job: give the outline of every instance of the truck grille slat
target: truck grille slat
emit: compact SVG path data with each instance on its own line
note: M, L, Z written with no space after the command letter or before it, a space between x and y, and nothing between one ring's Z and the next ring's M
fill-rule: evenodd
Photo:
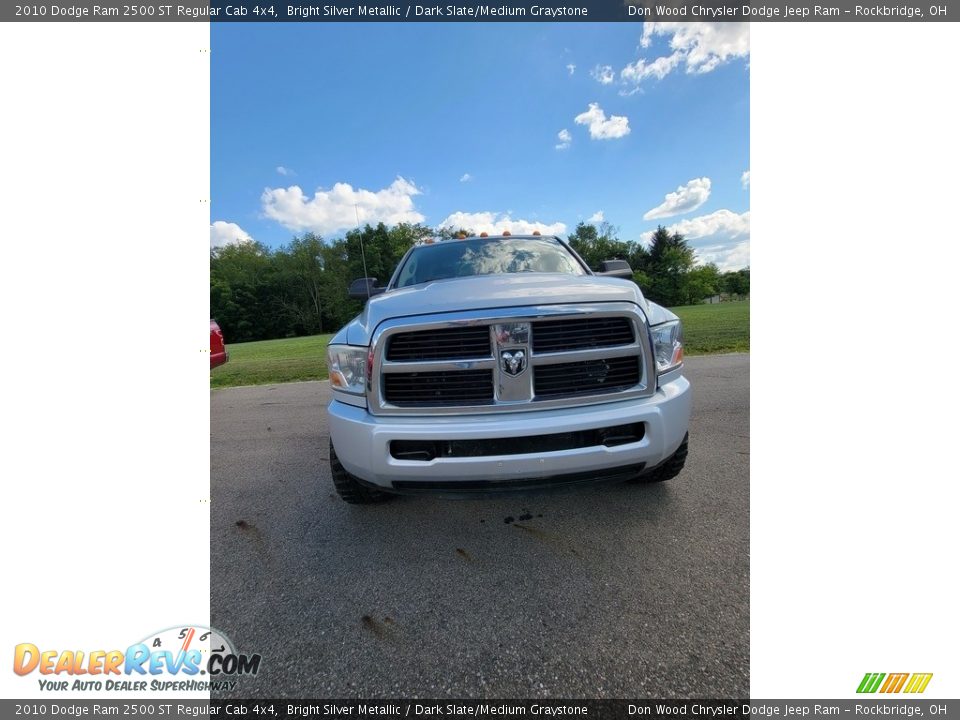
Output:
M408 362L453 360L487 358L491 356L490 338L488 325L459 328L449 328L403 333L391 337L386 350L387 361Z
M560 352L631 344L635 341L632 325L628 319L621 317L602 317L598 318L570 319L551 321L540 321L532 324L532 333L533 337L532 348L535 353Z
M490 402L493 398L493 371L488 370L469 370L454 372L433 372L391 373L384 376L384 391L386 400L398 406L438 406Z
M534 367L534 393L536 397L572 396L611 392L632 387L640 383L640 369L638 357L634 356L620 357Z

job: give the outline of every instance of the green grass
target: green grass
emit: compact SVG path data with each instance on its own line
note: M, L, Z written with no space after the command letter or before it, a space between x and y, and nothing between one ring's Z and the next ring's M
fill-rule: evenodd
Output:
M252 342L228 345L229 362L211 371L211 388L327 379L325 347L331 335L318 335L307 337ZM693 355L730 352L749 352L749 301L671 308L684 322L685 354Z
M682 319L684 331L684 349L686 355L696 355L735 352L749 352L749 313L750 305L748 301L728 302L710 305L699 305L670 308Z
M305 337L251 342L227 345L229 359L227 363L211 371L211 384L213 388L327 379L326 347L331 335L317 335Z

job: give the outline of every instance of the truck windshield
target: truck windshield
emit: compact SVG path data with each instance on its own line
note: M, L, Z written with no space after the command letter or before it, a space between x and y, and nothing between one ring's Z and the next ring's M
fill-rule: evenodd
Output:
M416 247L408 256L398 276L397 287L404 287L442 279L491 274L528 272L585 275L586 271L561 243L554 239L546 238L519 238L495 237L448 241Z

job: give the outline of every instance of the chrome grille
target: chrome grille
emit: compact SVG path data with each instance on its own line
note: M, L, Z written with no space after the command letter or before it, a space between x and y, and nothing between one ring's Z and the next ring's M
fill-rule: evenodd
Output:
M369 407L374 414L410 415L532 411L547 408L573 407L634 397L649 396L655 389L656 374L649 346L646 320L635 304L626 301L589 304L535 306L432 314L384 321L373 336L373 379L369 391Z

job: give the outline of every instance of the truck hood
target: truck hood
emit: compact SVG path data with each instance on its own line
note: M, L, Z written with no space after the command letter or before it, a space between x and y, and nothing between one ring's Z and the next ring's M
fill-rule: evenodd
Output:
M475 276L442 280L390 291L370 299L361 314L339 332L330 342L367 346L374 331L384 320L445 312L578 302L630 302L636 304L646 313L652 325L673 318L672 313L646 301L637 285L631 281L610 277L528 273Z

